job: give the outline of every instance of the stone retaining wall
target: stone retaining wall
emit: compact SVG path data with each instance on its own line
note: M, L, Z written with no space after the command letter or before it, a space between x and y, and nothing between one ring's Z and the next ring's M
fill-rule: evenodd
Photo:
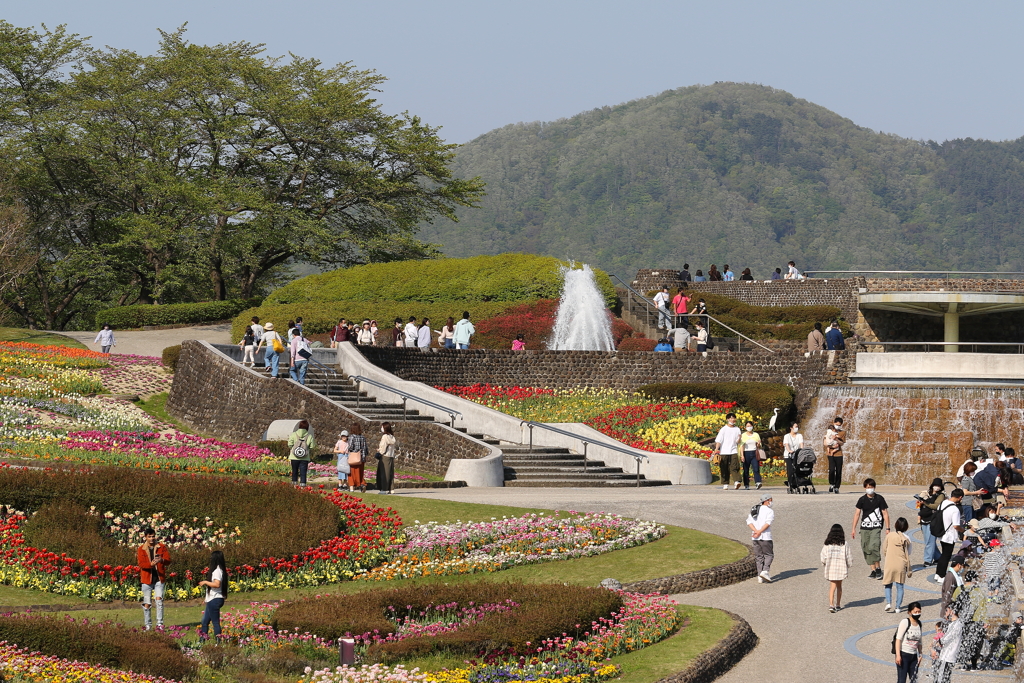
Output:
M377 366L404 379L436 386L469 385L481 383L559 388L595 387L632 390L644 385L657 382L707 382L750 381L783 383L795 389L798 414L804 415L819 384L848 384L847 352L831 352L805 357L802 352L757 353L712 352L706 358L698 354L672 354L652 352L623 352L520 351L472 349L463 351L434 349L427 353L412 349L381 347L358 347L364 356Z
M654 593L665 595L694 592L731 585L757 576L755 559L751 546L743 544L748 550L746 557L728 564L688 573L640 581L625 585L624 589L635 592Z
M372 456L380 437L380 422L368 420L309 389L287 379L271 379L234 362L205 342L190 340L184 342L167 405L167 412L196 430L226 440L251 443L259 441L270 422L280 419L308 419L313 427L322 452L331 450L339 432L358 423L368 439L371 455L366 467L374 467ZM397 422L395 428L399 455L398 466L444 477L451 459L482 459L492 453L487 445L440 424L427 422Z
M714 646L699 655L682 671L662 679L657 683L710 683L726 673L758 645L759 639L747 622L737 614L722 610L732 618L734 623L728 634Z

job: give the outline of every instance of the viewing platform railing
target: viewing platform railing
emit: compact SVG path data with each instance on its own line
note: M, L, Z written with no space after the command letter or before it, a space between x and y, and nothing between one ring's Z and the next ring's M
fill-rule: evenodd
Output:
M809 270L804 272L805 276L819 278L826 274L842 277L871 276L886 276L893 279L910 278L945 279L1024 279L1024 272L1020 271L990 271L910 270Z
M956 347L960 351L964 351L965 348L974 353L983 352L987 349L1011 349L1010 353L1024 354L1024 342L947 342L943 341L929 342L882 342L862 341L857 344L864 347L881 347L883 352L887 351L894 347L908 347L921 348L923 352L930 352L934 350L944 351L949 347Z
M591 441L578 434L542 423L530 421L521 421L520 426L525 425L530 429L529 445L531 451L533 447L533 428L539 428L581 441L583 445L583 471L587 472L587 446L592 443L608 449L626 454L634 458L637 466L637 487L640 487L640 463L641 459L650 461L649 457L626 447L612 444L604 440L598 441Z
M450 418L450 426L454 429L456 416L462 417L464 415L460 411L423 399L412 394L388 385L368 378L360 375L350 375L349 379L357 383L356 388L356 398L357 410L360 404L360 390L359 383L366 383L395 394L402 399L403 409L403 419L407 418L407 401L412 401L445 412Z
M634 300L644 306L644 320L646 324L657 330L659 317L663 315L654 302L638 292L616 275L611 275L626 291L627 300L626 302L627 310L632 310L631 302ZM746 340L748 344L752 344L770 353L775 353L772 349L750 338L708 314L702 314L690 313L677 315L670 312L668 317L672 319L672 326L677 328L680 318L703 318L705 329L708 329L710 335L710 322L713 322L737 336L737 351L741 351L742 340Z

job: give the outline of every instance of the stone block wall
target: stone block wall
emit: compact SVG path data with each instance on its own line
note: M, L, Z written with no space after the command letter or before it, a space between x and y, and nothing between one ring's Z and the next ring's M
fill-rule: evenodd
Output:
M360 347L360 351L375 365L404 379L436 386L467 385L482 383L559 388L595 387L631 390L655 382L707 382L752 381L783 383L795 389L798 414L804 414L819 384L830 383L845 384L849 382L845 360L848 352L822 353L806 358L802 352L744 353L713 352L708 355L646 352L602 352L471 350L432 350L429 354L411 349L376 347Z
M376 467L372 457L380 437L380 422L368 420L309 389L287 379L271 379L239 365L204 342L190 340L184 342L167 405L169 413L194 429L230 441L256 443L271 422L278 419L306 419L310 421L322 452L330 451L341 431L358 424L368 439L371 455L366 467ZM451 459L477 459L491 454L487 446L443 425L426 422L397 422L394 427L398 444L398 467L444 476Z

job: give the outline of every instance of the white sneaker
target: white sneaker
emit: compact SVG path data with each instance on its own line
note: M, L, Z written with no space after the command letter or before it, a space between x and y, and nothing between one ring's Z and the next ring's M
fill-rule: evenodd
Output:
M737 481L736 483L735 481L735 490L739 490L741 486L741 482Z
M884 611L887 613L893 613L894 611L891 605L892 604L886 604Z
M759 584L765 583L764 582L763 576L759 575L757 578Z
M767 583L771 583L772 579L767 570L761 572L759 576Z
M756 485L756 489L758 489L758 490L762 488L762 483L760 482L759 481Z
M728 490L729 488L728 484L726 484L722 486L723 490Z

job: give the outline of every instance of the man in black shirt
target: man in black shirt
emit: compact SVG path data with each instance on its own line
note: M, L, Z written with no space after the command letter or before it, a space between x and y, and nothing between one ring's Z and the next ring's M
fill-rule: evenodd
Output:
M689 265L687 262L683 267L682 271L680 271L679 276L680 280L684 282L690 282L692 278L689 270Z
M887 503L883 497L875 493L875 481L869 477L864 482L865 495L861 496L857 503L852 525L851 538L855 539L859 530L861 537L860 544L866 563L873 568L868 578L881 579L883 574L880 566L881 560L881 542L883 526L887 534L890 530L890 523Z

